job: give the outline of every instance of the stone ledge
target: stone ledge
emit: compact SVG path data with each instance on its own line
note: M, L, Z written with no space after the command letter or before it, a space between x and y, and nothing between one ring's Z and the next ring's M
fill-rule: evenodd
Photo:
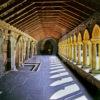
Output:
M63 56L60 55L60 56L63 60L67 62L68 65L70 65L70 67L74 70L82 77L90 83L95 86L99 89L100 89L100 74L94 74L90 73L91 68L82 68L82 65L78 65L73 62L68 60L68 59Z

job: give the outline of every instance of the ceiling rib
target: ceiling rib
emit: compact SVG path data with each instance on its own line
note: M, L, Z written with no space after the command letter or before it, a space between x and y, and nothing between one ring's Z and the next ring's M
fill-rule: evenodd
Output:
M14 10L13 13L10 13L9 16L4 16L4 20L6 21L12 18L16 18L16 16L20 16L24 11L28 10L29 12L29 7L34 6L34 3L33 3L29 5L28 4L25 8L25 4L24 7L22 4L22 8L21 6L19 10L19 7L16 12Z
M92 0L88 0L85 2L86 0L84 0L84 3L82 0L3 0L1 1L0 2L0 19L5 21L10 24L18 28L23 31L39 40L45 38L49 37L53 37L58 39L65 34L66 34L69 32L84 21L92 15L96 10L96 8L92 7L91 4L88 4L89 2L93 4Z

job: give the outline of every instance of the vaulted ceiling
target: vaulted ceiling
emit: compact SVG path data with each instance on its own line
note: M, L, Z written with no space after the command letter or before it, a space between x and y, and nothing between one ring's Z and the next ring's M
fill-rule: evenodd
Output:
M92 15L94 12L99 11L100 4L99 0L0 0L0 19L5 21L10 24L16 27L21 30L30 35L36 39L39 40L49 37L53 37L57 39L58 39L63 35L68 33L69 32Z

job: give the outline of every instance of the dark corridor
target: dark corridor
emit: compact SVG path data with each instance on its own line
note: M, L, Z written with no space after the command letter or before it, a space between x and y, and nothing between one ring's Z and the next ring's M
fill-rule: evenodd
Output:
M43 49L41 53L41 54L46 55L52 55L53 51L53 46L50 41L47 41L44 45Z
M56 55L57 53L57 49L58 49L57 45L57 41L53 39L46 39L48 40L44 40L40 41L37 47L38 47L38 54L41 55Z

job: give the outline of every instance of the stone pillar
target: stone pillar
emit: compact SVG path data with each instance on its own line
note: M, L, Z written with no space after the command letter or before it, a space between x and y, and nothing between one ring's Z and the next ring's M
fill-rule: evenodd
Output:
M30 41L28 41L28 60L30 57L30 48L31 44L30 46Z
M24 43L22 40L19 40L18 45L18 51L19 55L18 53L19 57L18 55L19 63L19 67L23 67L24 60L25 56L24 58L25 54L25 50L26 46L25 48Z
M92 44L92 70L95 70L96 68L96 44Z
M64 43L64 55L66 58L66 45Z
M100 67L97 66L97 59L96 58L97 57L97 47L96 44L98 43L99 44L98 47L99 64L100 64L100 45L98 41L92 41L92 70L90 72L97 74L99 73L100 74ZM100 65L99 65L100 66Z
M68 53L69 49L69 44L67 44L67 57L69 60L69 51Z
M78 44L78 60L77 64L81 64L81 44Z
M34 50L34 54L37 55L37 50L36 45L35 43ZM63 49L63 48L62 47L62 49Z
M70 43L68 46L68 59L70 59Z
M15 43L16 41L12 35L10 30L9 29L8 34L7 47L7 58L6 71L11 70L16 70L15 61Z
M23 68L24 57L23 59L24 52L23 47L24 49L23 44L22 42L22 45L20 47L20 64Z
M67 43L67 58L69 57L69 53L68 50L69 52L69 47Z
M28 60L29 56L29 48L30 46L29 41L27 41L26 46L26 58L25 56L26 60Z
M72 52L71 55L71 60L73 60L73 45L72 43L71 52Z
M3 32L0 28L0 75L2 75L5 69L3 62L3 53L2 48L4 39L3 41L3 36L2 32Z
M84 44L83 47L83 66L86 67L87 65L87 44Z
M32 56L34 56L34 44L32 44ZM60 53L60 49L59 47L59 51Z
M64 50L64 43L63 45L63 57L65 53Z
M11 31L8 31L8 35L7 46L7 58L6 71L11 70Z
M23 55L23 59L25 62L26 56L26 47L27 49L26 44L26 40L24 43Z
M62 46L62 55L64 55L64 46Z
M31 44L31 57L33 57L33 44Z
M64 43L63 45L63 57L64 55Z
M68 56L68 49L67 51L68 48L66 44L66 57L68 58L67 54Z
M89 52L89 66L92 66L92 45L90 44L88 44L89 48L88 46Z
M76 63L77 59L76 60L77 57L77 46L78 45L74 44L74 60Z
M70 60L72 60L72 44L70 44Z
M70 60L73 60L71 59L72 57L72 48L70 44Z
M30 43L29 52L29 58L33 57L32 56L32 43Z
M100 70L100 43L98 46L98 50L99 62L99 66L98 70Z
M21 65L21 46L20 45L22 44L18 43L18 54L19 52L18 56L19 54L18 58L19 62L18 60L19 64L19 68ZM19 42L20 42L20 41L19 40Z
M15 63L15 55L16 53L15 48L16 44L15 46L16 41L12 35L10 35L11 37L10 36L11 46L11 70L17 71Z

